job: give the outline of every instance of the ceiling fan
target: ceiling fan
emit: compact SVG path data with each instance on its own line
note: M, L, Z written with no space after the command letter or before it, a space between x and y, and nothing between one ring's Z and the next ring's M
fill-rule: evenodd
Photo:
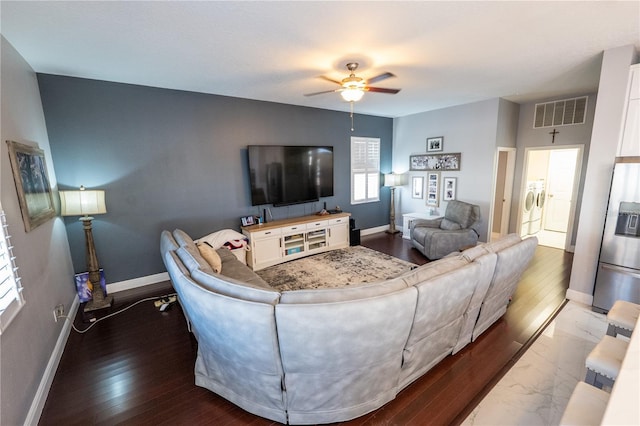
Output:
M401 89L394 89L382 88L370 86L370 84L378 82L391 77L395 77L395 75L389 72L386 72L366 80L361 77L356 76L355 72L358 67L358 63L354 62L346 63L346 68L350 71L350 75L340 81L335 80L325 76L320 77L326 80L335 83L341 86L341 88L305 94L305 96L313 96L328 93L339 92L345 101L352 102L356 102L360 100L365 92L374 92L390 94L397 94Z

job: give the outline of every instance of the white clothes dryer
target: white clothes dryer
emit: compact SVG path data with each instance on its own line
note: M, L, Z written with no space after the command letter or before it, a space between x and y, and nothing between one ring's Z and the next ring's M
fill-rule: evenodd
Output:
M521 230L521 237L527 236L530 230L530 225L532 213L535 203L534 182L528 182L526 187L525 192L523 199L522 213Z
M545 180L540 179L533 184L533 189L535 200L531 213L531 219L529 227L529 234L532 235L538 233L542 228L542 217L545 201L546 196L545 187Z

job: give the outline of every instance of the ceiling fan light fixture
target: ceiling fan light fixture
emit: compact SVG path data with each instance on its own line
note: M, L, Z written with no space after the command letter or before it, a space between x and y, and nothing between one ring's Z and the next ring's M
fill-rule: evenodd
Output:
M362 99L363 95L364 95L364 91L362 88L358 87L348 87L350 88L345 88L342 92L341 90L341 95L344 100L348 102L356 102Z

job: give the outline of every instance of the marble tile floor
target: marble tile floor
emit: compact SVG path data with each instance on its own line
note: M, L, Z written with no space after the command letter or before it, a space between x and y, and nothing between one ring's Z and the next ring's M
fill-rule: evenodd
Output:
M462 424L466 426L489 425L558 425L571 394L578 381L583 381L586 372L585 361L588 354L606 333L607 324L605 315L593 312L589 306L569 301L557 316L525 353L471 413Z

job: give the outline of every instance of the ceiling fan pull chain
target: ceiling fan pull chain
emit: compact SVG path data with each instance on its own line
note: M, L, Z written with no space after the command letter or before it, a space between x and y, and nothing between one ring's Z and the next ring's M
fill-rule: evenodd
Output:
M351 130L353 133L354 129L354 124L353 113L354 103L352 100L350 103L350 110L351 126Z

